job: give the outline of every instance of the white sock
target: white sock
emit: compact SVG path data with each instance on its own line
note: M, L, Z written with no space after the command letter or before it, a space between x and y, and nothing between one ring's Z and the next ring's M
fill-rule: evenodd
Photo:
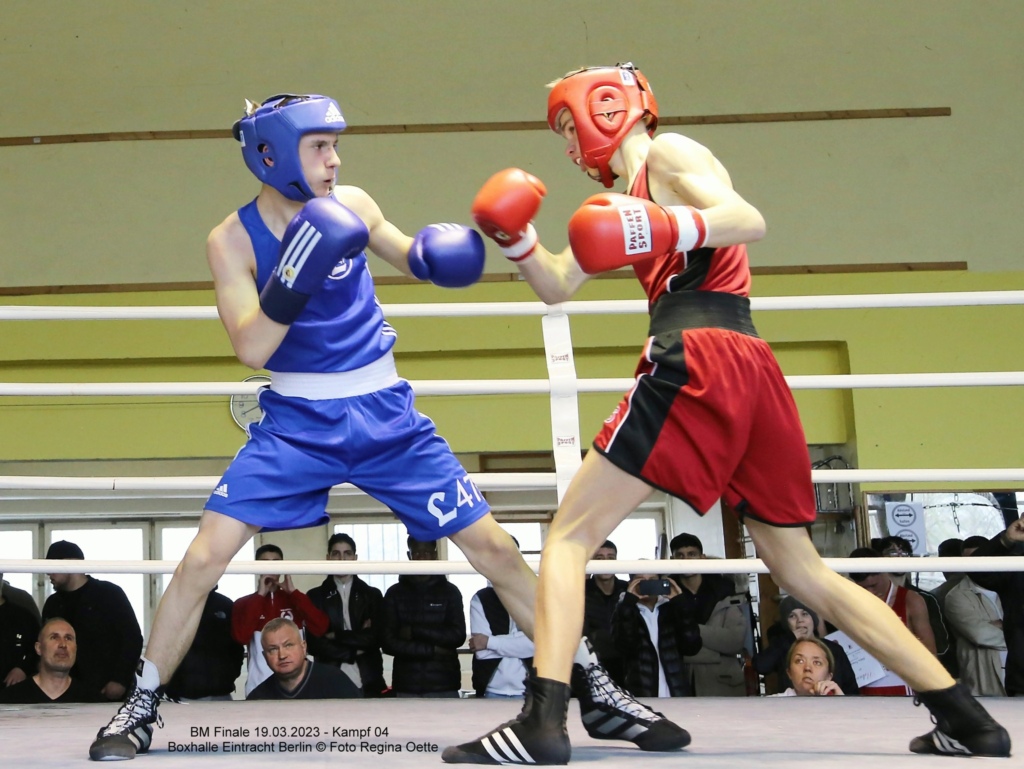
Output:
M156 691L160 685L160 675L154 663L143 657L139 661L136 672L136 683L138 688L151 691Z
M585 636L580 641L578 648L574 657L574 663L579 664L585 668L592 664L598 664L598 660L595 654L589 649Z

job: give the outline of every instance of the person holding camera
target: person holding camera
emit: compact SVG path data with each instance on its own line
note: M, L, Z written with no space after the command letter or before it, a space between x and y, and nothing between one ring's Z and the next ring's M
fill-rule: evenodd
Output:
M643 574L632 577L612 616L612 640L623 662L625 687L634 697L659 697L688 696L692 694L683 662L684 656L698 653L702 645L696 617L682 597L682 592L675 580L652 574Z
M745 595L737 594L735 581L722 575L685 571L674 578L681 589L680 601L685 602L691 612L697 619L702 645L699 651L687 656L684 667L692 696L746 696L746 684L741 656L746 649L749 630L749 604ZM681 533L672 539L669 549L673 560L706 560L701 540L693 534Z

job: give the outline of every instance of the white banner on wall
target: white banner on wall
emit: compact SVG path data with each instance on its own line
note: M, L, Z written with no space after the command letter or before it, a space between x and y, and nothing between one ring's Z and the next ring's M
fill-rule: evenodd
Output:
M924 508L922 502L885 502L887 527L889 534L902 537L910 542L913 548L913 554L917 556L923 556L927 555L925 522L924 518Z

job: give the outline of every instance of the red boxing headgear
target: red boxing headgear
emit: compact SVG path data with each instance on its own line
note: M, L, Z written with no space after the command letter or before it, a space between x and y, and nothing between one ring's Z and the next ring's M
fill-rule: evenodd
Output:
M604 187L612 188L614 178L609 166L610 159L632 127L647 114L651 116L647 126L648 133L653 136L658 120L657 103L647 80L630 62L614 66L587 68L567 76L555 84L548 97L548 125L558 134L558 117L563 110L569 110L574 120L577 138L583 161L588 167L598 167Z

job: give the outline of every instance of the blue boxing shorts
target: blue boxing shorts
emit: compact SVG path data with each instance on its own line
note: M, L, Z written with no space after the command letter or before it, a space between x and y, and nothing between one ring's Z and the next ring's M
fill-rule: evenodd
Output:
M286 396L272 390L260 391L264 419L249 426L250 437L227 469L206 504L206 508L268 531L318 526L330 521L325 509L331 487L348 481L390 508L418 541L431 541L457 533L488 513L489 506L430 419L415 410L413 390L407 382L399 379L398 383L366 394L322 400Z

